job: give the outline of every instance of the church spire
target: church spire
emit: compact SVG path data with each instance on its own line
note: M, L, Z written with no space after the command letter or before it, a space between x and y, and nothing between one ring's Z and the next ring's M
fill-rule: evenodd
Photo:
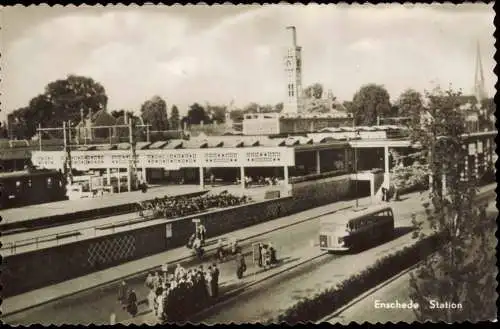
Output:
M476 64L475 69L474 86L474 90L475 96L479 104L483 99L487 98L487 96L485 90L484 74L483 69L480 50L480 46L479 41L477 41Z

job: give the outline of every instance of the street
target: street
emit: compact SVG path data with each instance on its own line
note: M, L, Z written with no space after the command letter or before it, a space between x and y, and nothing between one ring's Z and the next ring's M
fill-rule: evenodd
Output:
M379 322L383 324L390 322L395 323L401 321L406 323L410 323L417 320L417 319L412 309L405 309L401 308L393 309L384 308L376 306L376 302L381 303L393 303L397 301L401 303L409 303L409 285L410 273L416 272L413 270L395 278L391 279L382 284L372 292L332 318L328 319L328 323L338 323L345 325L353 321L359 323L367 322L372 324ZM494 203L491 203L488 208L488 216L495 216L499 215Z
M277 316L284 310L303 298L310 297L327 288L332 287L347 278L349 273L358 272L375 262L376 259L390 253L395 249L410 244L413 240L410 234L406 234L389 242L357 254L340 256L332 255L328 258L317 261L302 267L298 271L293 271L267 281L240 295L222 307L217 307L203 317L193 319L193 321L209 324L224 323L245 323L264 322ZM399 203L393 203L397 228L406 227L411 220L410 215L413 210L410 205L413 200L406 200ZM404 297L407 292L406 280L402 279L394 289L392 286L383 291L380 300L389 300ZM365 320L355 317L361 314L374 317L373 302L362 303L361 309L352 317L345 322L354 321L361 323ZM383 313L372 323L390 321L396 321L388 314ZM496 216L498 212L490 206L487 213L491 216ZM404 313L400 316L409 316Z

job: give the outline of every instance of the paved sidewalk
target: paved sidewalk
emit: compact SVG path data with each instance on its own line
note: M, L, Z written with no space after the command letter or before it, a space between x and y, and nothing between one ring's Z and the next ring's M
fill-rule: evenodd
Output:
M2 305L2 311L3 315L7 315L19 312L23 310L84 291L101 286L123 279L139 275L151 270L159 268L163 263L172 263L185 262L194 259L191 251L184 247L173 249L154 255L126 263L94 273L22 294L4 299ZM353 206L353 201L349 200L326 205L321 207L311 209L274 220L248 227L229 233L223 236L231 236L242 242L243 247L244 241L289 226L309 220ZM207 245L206 252L212 252L216 249L215 241L220 237L216 237L207 241ZM360 204L369 205L369 198L360 199Z

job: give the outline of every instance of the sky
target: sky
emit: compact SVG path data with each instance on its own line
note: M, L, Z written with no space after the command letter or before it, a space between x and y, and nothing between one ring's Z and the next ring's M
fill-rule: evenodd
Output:
M163 97L169 106L177 103L182 114L192 102L226 104L234 100L236 106L243 106L252 101L263 104L275 104L284 100L287 92L283 57L291 40L285 28L290 25L296 26L298 43L303 49L303 86L320 82L340 100L351 100L355 92L364 84L375 83L384 85L394 101L405 89L428 90L436 86L460 88L468 94L473 90L475 68L476 44L480 43L487 94L494 95L494 12L492 4L444 5L342 5L194 6L147 6L63 7L31 6L0 7L1 93L1 107L0 120L4 120L6 113L27 105L30 99L42 93L49 82L74 74L88 76L103 85L109 98L108 110L122 109L138 110L143 102L155 95Z

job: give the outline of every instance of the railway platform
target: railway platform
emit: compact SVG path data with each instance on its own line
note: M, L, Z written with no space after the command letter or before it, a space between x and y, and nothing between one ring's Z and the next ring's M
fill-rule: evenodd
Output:
M243 190L240 185L228 185L212 186L206 185L206 189L201 189L199 185L171 185L167 186L152 186L145 194L140 191L126 192L93 198L77 200L68 200L3 210L0 213L1 218L0 227L1 231L31 226L42 226L46 223L56 222L56 217L69 217L79 213L83 214L108 208L124 206L169 195L170 196L187 195L202 191L211 191L215 193L226 190L230 193L238 195L245 195L250 196L255 200L263 199L265 192L271 187L256 187ZM81 218L82 222L86 218Z

